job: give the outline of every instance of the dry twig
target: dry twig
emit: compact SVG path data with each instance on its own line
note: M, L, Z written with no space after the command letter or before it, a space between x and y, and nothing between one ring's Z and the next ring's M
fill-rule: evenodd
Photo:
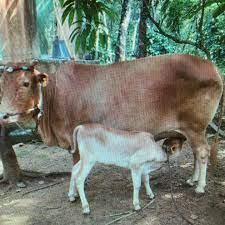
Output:
M110 225L119 221L128 217L132 216L132 215L137 213L137 211L128 211L126 212L113 215L115 216L119 216L121 217L117 218L111 221L104 225ZM141 209L143 210L152 204L155 200L154 198L153 200L152 200ZM123 216L120 216L121 214ZM113 216L112 214L111 216Z
M59 181L61 182L57 182L44 186L39 188L33 189L22 194L22 196L24 196L30 193L45 189L49 187L51 187L62 183L64 181Z

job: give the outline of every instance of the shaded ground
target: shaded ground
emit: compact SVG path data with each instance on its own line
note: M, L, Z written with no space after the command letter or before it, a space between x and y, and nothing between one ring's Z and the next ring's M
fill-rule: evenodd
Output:
M87 225L103 225L117 218L116 214L132 210L132 183L129 171L116 167L111 166L97 165L91 173L86 190L92 212L90 216L82 216L81 205L79 200L74 203L68 202L67 195L69 184L69 175L62 175L43 178L28 179L28 188L7 191L7 187L0 183L0 225ZM178 160L172 164L173 177L172 181L177 204L181 212L187 217L193 220L195 225L225 225L225 158L221 158L225 155L225 143L220 143L220 160L221 164L214 177L210 170L206 195L199 196L194 193L194 188L186 187L185 180L191 175L192 167L192 153L187 145ZM170 182L168 176L168 168L164 167L153 175L152 188L157 195L154 203L144 210L118 222L117 224L132 225L182 225L188 224L180 218L175 209L171 201L170 190ZM56 148L48 148L44 145L40 143L28 144L21 147L15 146L17 156L20 164L23 169L44 172L69 172L71 167L71 159L67 151ZM149 202L145 195L143 187L140 195L142 207ZM40 188L56 182L61 182L56 185L45 189L27 193L27 192L36 188Z

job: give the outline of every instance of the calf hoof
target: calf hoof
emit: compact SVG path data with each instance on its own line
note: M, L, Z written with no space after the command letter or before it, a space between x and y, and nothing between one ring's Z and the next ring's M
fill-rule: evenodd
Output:
M76 200L75 196L71 196L70 198L69 196L69 201L72 202L74 202Z
M156 197L155 196L154 194L151 194L147 196L150 198L148 199L152 200Z
M20 181L21 182L17 182L16 185L17 187L22 188L26 188L27 186L24 182Z
M90 214L90 210L89 206L85 206L84 208L83 206L83 214L85 215L89 215Z
M193 181L191 178L186 181L186 182L189 186L193 187L194 186L196 181Z
M200 186L197 186L197 188L195 190L196 193L199 194L204 194L205 192L204 187Z
M70 202L74 202L75 201L77 196L73 194L68 194L69 200Z
M139 204L134 206L134 210L137 211L141 210L141 208Z

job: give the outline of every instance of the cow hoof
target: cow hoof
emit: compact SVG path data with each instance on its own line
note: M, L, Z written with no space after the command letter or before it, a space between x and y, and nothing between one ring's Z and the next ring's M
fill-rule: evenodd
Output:
M199 194L204 194L205 192L204 188L200 186L197 186L197 188L195 190L196 193Z
M83 214L85 215L89 215L90 213L90 211L89 206L85 206L83 209Z

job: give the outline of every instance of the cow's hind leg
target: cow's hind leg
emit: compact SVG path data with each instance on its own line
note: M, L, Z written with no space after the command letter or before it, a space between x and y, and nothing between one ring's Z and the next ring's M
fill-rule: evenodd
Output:
M189 136L189 140L196 159L195 160L195 168L194 173L191 179L192 182L198 180L198 183L196 189L195 188L196 193L203 193L205 192L206 180L207 167L208 159L210 152L210 148L207 142L205 135L205 133L200 135L195 133L193 136L193 134Z
M197 153L193 152L194 156L194 172L191 178L187 180L187 184L191 185L189 186L194 186L195 182L197 182L199 178L199 171L200 173L199 168L199 163L197 159L196 154Z

